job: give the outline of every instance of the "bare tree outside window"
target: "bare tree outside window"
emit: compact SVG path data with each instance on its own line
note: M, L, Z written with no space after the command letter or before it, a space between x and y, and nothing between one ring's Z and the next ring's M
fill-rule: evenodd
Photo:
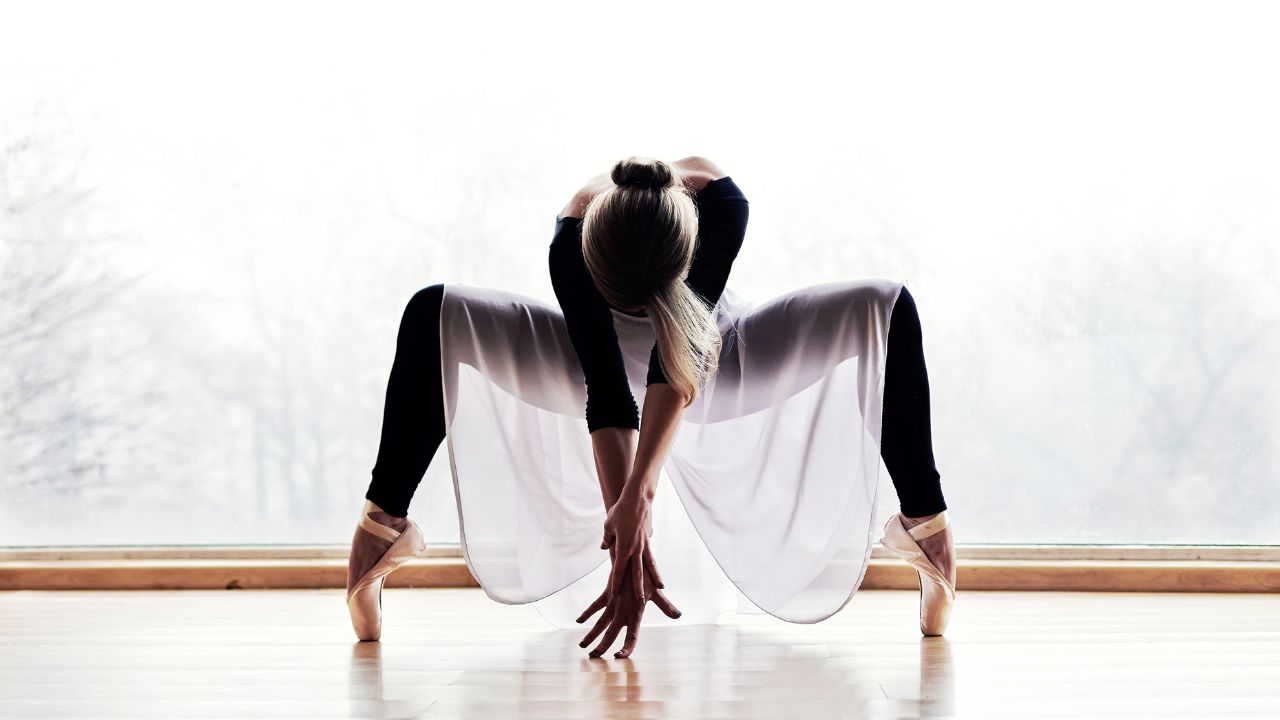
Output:
M455 282L500 287L554 304L545 262L556 215L577 187L625 154L714 157L751 198L751 225L728 286L755 301L819 282L870 276L905 280L919 304L931 387L934 444L945 493L965 542L1280 544L1275 468L1280 467L1280 203L1280 98L1269 92L1280 57L1271 29L1279 12L1253 5L1124 3L1037 8L1008 3L931 4L928 12L884 3L823 8L830 22L738 4L669 5L671 13L724 29L700 47L611 5L562 13L549 33L544 7L484 2L441 5L257 4L28 3L5 9L0 57L0 545L347 543L375 460L386 386L403 306L422 286ZM444 447L415 495L413 511L434 543L457 542L457 517ZM650 67L610 60L628 43L670 61ZM894 497L883 472L885 511Z

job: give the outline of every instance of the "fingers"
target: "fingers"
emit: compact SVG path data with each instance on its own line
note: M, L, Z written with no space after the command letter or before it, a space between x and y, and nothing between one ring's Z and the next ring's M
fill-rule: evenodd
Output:
M603 593L577 618L576 622L580 624L584 622L607 604L608 597L608 593Z
M579 619L580 623L602 607L604 611L578 645L584 648L599 639L598 644L588 653L593 660L602 657L610 648L625 627L627 631L621 650L613 655L618 659L630 658L638 642L638 631L647 602L633 603L633 590L629 585L643 578L644 565L643 558L650 555L643 548L629 560L617 592L607 592L595 600ZM660 589L654 588L650 599L670 618L679 618L681 613Z
M643 560L652 580L654 587L661 589L666 587L656 567L649 545L646 544L643 555Z
M597 646L589 653L589 657L598 658L602 656L615 641L623 626L617 613L615 613L607 631Z
M623 548L619 548L619 551L612 565L608 585L610 594L617 594L621 590L624 580L627 576L626 572L632 562L632 558L627 554Z
M620 659L629 657L635 647L638 637L637 629L639 622L634 622L628 625L628 629L624 640L624 644L621 650L615 653L614 657Z
M651 598L651 600L664 614L673 619L679 618L682 614L666 596L661 590L655 590Z
M644 586L644 564L641 557L634 556L630 562L632 583L633 583L636 600L638 606L643 607L645 603Z
M614 607L609 607L599 618L593 627L579 643L580 647L585 648L611 623L616 613Z
M616 534L606 531L602 540L601 549L610 549L616 544Z

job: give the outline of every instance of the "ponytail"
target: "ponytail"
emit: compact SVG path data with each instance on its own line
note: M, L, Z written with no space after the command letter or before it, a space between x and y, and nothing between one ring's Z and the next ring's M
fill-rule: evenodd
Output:
M713 375L718 368L721 338L712 310L683 280L679 280L665 285L651 296L644 306L654 329L661 368L669 384L687 399L683 407L688 407L695 400L709 376Z

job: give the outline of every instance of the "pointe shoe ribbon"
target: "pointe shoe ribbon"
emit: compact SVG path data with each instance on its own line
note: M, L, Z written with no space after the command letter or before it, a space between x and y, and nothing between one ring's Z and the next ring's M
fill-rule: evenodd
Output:
M372 519L368 513L383 511L370 501L366 501L358 527L377 537L392 543L375 565L355 582L346 597L353 627L360 641L377 641L381 636L381 592L386 576L426 549L422 532L416 523L406 518L408 525L404 532L397 531Z
M940 635L945 631L955 599L955 590L948 577L935 567L919 546L918 541L940 532L949 526L948 514L944 511L930 520L908 530L903 526L899 514L893 514L886 523L884 534L880 541L885 548L907 562L919 574L921 591L920 604L920 628L923 635L930 636Z

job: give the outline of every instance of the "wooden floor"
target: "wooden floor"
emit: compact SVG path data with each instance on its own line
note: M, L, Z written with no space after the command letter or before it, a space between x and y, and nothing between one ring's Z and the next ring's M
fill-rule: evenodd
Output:
M341 590L30 592L0 592L0 717L200 717L561 718L1088 717L1280 716L1280 599L1276 595L962 592L947 639L921 639L915 626L916 592L864 590L835 618L813 626L792 625L764 616L737 616L719 625L648 629L633 660L588 660L576 644L582 632L550 629L531 607L493 604L477 590L389 590L383 595L388 628L382 643L356 643L350 632Z

